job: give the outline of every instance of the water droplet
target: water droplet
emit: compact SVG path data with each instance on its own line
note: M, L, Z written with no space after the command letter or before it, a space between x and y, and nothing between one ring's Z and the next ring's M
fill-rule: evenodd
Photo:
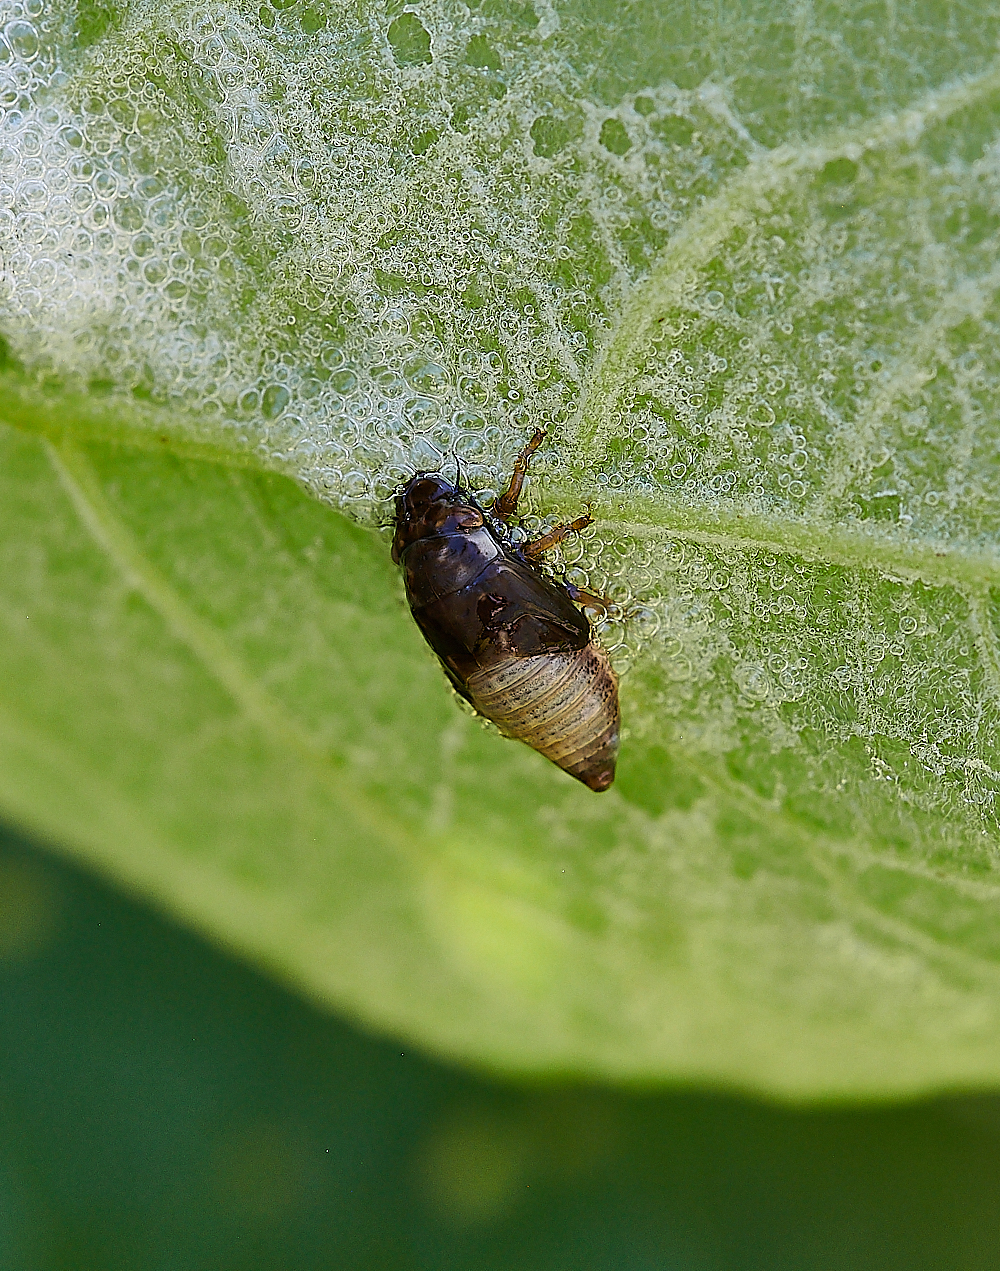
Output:
M290 395L287 388L283 385L277 384L271 384L264 391L261 401L261 410L265 418L275 420L286 408L290 400Z
M24 21L9 22L4 31L5 39L16 56L25 61L30 61L37 56L39 49L39 41L37 31L31 23Z

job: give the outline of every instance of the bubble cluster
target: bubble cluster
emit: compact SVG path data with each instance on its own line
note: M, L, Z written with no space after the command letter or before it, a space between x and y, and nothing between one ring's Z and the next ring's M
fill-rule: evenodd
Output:
M525 534L551 523L551 491L599 496L625 526L596 525L561 554L568 577L623 603L599 627L621 670L654 648L658 693L687 739L725 751L751 717L779 749L839 718L839 741L880 728L943 754L948 723L912 664L932 606L914 601L896 628L844 603L838 628L810 563L767 563L746 545L728 552L668 530L726 514L757 517L779 528L801 523L988 546L1000 529L997 266L1000 232L1000 99L987 76L956 90L957 107L924 106L851 126L832 149L764 150L778 138L750 80L709 75L694 52L662 54L674 71L622 81L580 46L552 4L468 6L453 0L339 6L308 0L158 6L100 19L41 0L0 0L0 296L3 339L39 382L101 392L212 423L359 520L379 522L391 491L415 470L456 466L483 500L499 491L518 449L539 423L551 430L525 497ZM981 722L986 690L960 654L944 655L948 690ZM587 26L595 42L663 16L653 4ZM645 498L664 518L656 527L629 518ZM950 604L968 646L969 601ZM596 381L604 384L603 415L589 416ZM616 362L613 354L632 326L642 333ZM824 106L799 104L818 128Z
M441 468L455 455L479 494L491 496L527 433L540 422L563 425L578 405L582 381L630 282L653 260L673 227L745 157L743 144L711 95L668 86L624 99L613 111L582 96L559 61L538 56L552 25L544 20L456 18L447 3L393 15L377 4L360 19L298 4L266 6L253 16L221 3L176 10L155 31L128 25L80 54L60 44L60 25L37 9L34 27L18 5L3 8L7 77L20 88L20 109L5 114L0 153L0 236L8 338L35 374L216 417L322 496L370 520L390 489L417 467Z
M464 477L484 500L497 493L522 441L539 422L563 425L578 404L582 380L630 280L650 262L689 207L746 158L713 99L670 87L623 101L614 114L566 88L564 69L525 57L524 45L547 35L480 20L456 26L443 4L389 19L377 5L368 17L368 41L359 42L356 22L291 4L249 18L234 6L214 5L176 13L165 31L123 30L79 57L59 44L60 24L31 0L34 15L17 6L4 9L8 75L21 93L4 118L0 159L0 281L13 349L39 377L191 412L238 431L265 459L363 520L379 519L388 494L413 471L461 463ZM613 544L594 534L572 557L576 573L634 609L635 586ZM640 623L622 624L619 612L599 625L622 671L641 648ZM566 452L553 445L537 475L558 470Z
M989 423L997 411L997 250L1000 245L1000 207L1000 101L987 91L977 109L978 146L963 141L966 111L940 123L912 118L910 132L798 172L799 179L776 183L748 215L737 215L704 264L681 272L669 302L656 302L656 320L615 400L615 411L602 430L613 439L604 479L615 489L642 487L689 501L722 502L756 511L897 529L945 538L994 536L1000 529L1000 489L995 432Z

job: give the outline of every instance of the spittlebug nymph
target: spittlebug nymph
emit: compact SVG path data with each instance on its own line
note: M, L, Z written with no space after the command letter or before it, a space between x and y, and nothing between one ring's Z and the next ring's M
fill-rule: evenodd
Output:
M599 598L548 578L536 565L541 554L590 524L590 515L557 526L536 541L516 547L510 542L506 524L515 512L528 464L545 435L538 430L519 456L506 492L487 510L469 492L436 474L417 473L396 496L393 560L403 566L407 598L415 620L457 690L482 715L496 723L504 734L523 741L594 791L604 791L613 783L619 742L618 680L605 651L594 639L590 624L575 602L605 606Z

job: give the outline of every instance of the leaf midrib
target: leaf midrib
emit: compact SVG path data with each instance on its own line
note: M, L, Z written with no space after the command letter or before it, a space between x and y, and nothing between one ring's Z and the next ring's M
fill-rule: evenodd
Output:
M245 670L217 632L196 615L147 558L136 540L105 499L93 466L77 445L65 438L58 443L48 439L46 444L54 468L86 531L123 578L147 601L251 720L314 767L329 790L359 822L412 863L427 864L411 823L404 826L350 783L340 779L330 756ZM876 855L857 852L855 843L821 838L807 849L812 864L826 879L846 919L868 921L893 940L951 968L951 972L985 979L991 983L1000 976L1000 966L987 956L956 950L903 920L890 917L852 890L847 890L835 867L836 858L851 860L854 869L874 864L950 884L951 878L941 878L911 862L893 862ZM772 804L744 788L718 782L717 775L704 772L708 784L749 811L766 812L784 823L786 816ZM994 896L996 888L981 880L977 893ZM994 641L994 666L1000 665Z
M539 500L543 511L565 510L587 502L598 524L605 523L627 536L673 539L747 553L766 552L839 567L876 570L885 576L949 586L984 596L991 587L1000 586L1000 551L973 544L918 539L889 531L812 517L787 515L776 511L752 511L718 499L715 503L657 499L633 490L620 497L599 486L582 488L579 482L555 477L546 485ZM75 397L57 408L50 398L21 385L5 384L0 421L25 433L41 437L57 449L67 444L96 442L255 471L274 472L294 478L284 465L267 464L249 445L231 449L201 440L199 424L166 412L136 420L119 407L110 420L92 405L84 414L77 414ZM37 399L43 407L36 416L32 408Z

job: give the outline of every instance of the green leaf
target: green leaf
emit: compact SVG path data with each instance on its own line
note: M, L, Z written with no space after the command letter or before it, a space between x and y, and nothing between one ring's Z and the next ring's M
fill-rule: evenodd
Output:
M7 814L327 1002L448 1056L510 1072L734 1085L788 1098L889 1097L1000 1078L1000 743L1000 377L997 249L1000 245L1000 17L978 8L809 9L541 3L173 6L156 0L141 8L61 5L7 24L0 50L0 200L2 605L6 673L0 686L0 804ZM597 525L563 555L569 575L618 598L627 617L600 630L621 671L625 735L617 785L599 798L460 710L408 616L382 533L389 492L412 470L453 464L484 499L498 489L523 438L541 422L551 429L524 504L527 531L591 504Z

